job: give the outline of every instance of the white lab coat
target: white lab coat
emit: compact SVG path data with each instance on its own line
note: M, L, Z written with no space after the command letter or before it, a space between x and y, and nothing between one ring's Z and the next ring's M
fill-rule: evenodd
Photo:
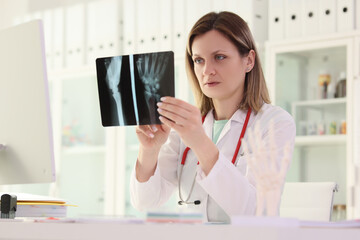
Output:
M193 192L189 201L200 200L202 204L191 207L199 210L204 214L205 220L213 222L229 222L231 216L240 215L254 215L256 208L256 182L252 175L251 170L247 167L246 158L243 153L243 146L240 149L235 165L231 163L246 116L247 111L237 110L224 127L220 135L216 144L219 150L219 157L207 177L197 163L198 161L194 153L190 150L187 156L185 165L183 169L181 186L183 199L187 198L196 173L196 181ZM178 174L181 164L181 158L186 147L181 140L179 136L175 131L171 131L167 143L163 145L160 152L157 167L154 174L147 182L141 183L136 180L134 168L130 182L130 189L131 201L134 207L140 211L158 207L168 200L173 192L178 187ZM294 120L287 112L279 107L264 103L261 109L256 115L252 112L244 138L247 139L247 133L250 129L255 127L256 122L260 122L260 127L263 139L268 147L269 141L268 133L270 120L273 119L275 126L275 140L278 147L277 156L277 160L279 165L282 158L285 144L289 142L291 147L290 157L292 155L296 130ZM207 115L204 121L203 126L206 133L211 139L214 119L212 110Z

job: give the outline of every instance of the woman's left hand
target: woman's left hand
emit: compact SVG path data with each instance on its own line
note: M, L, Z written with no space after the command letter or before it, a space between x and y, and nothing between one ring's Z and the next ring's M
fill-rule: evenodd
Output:
M172 128L178 133L185 144L189 147L195 149L198 145L202 143L206 134L202 126L202 117L200 111L197 107L190 104L182 100L171 97L162 97L160 102L158 104L158 111L160 115L160 121L168 126Z

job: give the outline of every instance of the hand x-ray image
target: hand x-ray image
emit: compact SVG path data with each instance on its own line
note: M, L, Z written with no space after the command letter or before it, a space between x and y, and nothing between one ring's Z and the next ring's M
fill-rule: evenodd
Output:
M96 59L97 77L102 123L103 126L117 126L136 125L161 124L157 110L157 104L162 96L174 96L174 53L170 51L168 52L160 52L139 54L100 58Z

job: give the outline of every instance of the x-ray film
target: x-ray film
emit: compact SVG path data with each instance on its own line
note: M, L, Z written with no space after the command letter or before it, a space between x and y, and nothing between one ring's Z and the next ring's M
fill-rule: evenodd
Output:
M160 52L118 56L101 58L96 59L98 89L102 122L102 126L115 126L138 125L161 124L157 110L157 104L162 96L174 96L174 55L172 51Z

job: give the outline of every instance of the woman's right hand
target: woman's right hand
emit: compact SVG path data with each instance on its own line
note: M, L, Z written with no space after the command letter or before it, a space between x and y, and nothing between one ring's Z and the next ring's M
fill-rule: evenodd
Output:
M154 174L157 162L159 152L161 147L167 140L171 128L163 124L161 125L140 125L136 127L136 132L138 139L140 143L140 147L136 167L136 177L139 182L146 182Z
M164 124L160 124L162 125L138 125L136 128L136 132L138 139L140 143L140 147L144 150L152 150L150 149L158 150L167 140L170 131L170 127L169 127Z

